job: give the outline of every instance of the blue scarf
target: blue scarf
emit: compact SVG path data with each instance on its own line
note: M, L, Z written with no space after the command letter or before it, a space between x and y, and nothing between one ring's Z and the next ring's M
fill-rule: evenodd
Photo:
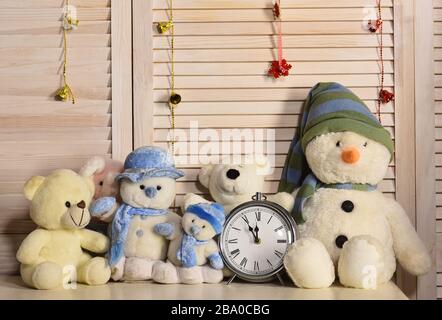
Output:
M208 241L201 241L190 235L184 234L181 240L180 246L177 252L177 258L181 263L183 267L188 268L193 267L197 265L197 259L195 247L204 244Z
M377 186L366 184L339 183L335 184L325 184L318 180L315 175L311 173L304 180L299 190L296 195L294 207L292 213L296 223L301 224L305 222L302 213L304 205L307 200L312 197L317 190L321 188L325 188L347 190L370 191L376 190Z
M112 241L111 248L109 252L109 263L111 267L115 266L120 259L124 253L124 247L130 223L133 216L158 216L167 214L167 210L159 209L137 208L128 205L123 203L117 211L112 223L111 234Z

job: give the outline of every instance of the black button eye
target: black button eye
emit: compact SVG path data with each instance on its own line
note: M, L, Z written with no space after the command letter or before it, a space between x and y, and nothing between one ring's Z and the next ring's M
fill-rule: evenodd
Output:
M145 185L140 185L140 189L143 190L145 189Z
M66 200L65 205L67 208L70 208L71 204L68 200L67 202Z
M99 184L101 186L103 186L103 181L100 181Z
M348 238L344 235L340 235L335 239L335 243L338 248L342 249L343 245L348 241Z
M161 186L157 186L156 188L159 192L162 188Z
M354 203L351 201L347 200L343 202L341 206L341 209L345 212L349 213L353 211L354 209Z
M367 147L368 143L369 142L365 142L363 145L363 147Z
M204 225L202 226L203 230L206 226Z
M193 219L192 222L193 224L195 221L195 219Z
M336 147L340 147L341 146L341 142L339 140L338 142L337 140Z

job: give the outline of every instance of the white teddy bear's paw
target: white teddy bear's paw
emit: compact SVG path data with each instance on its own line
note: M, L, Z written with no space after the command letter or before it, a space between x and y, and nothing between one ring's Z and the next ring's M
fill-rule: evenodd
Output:
M297 286L303 288L325 288L330 286L334 282L335 276L333 263L324 245L318 240L311 238L304 238L295 242L290 248L284 259L284 265L287 272L295 284Z
M285 192L281 192L273 195L270 195L266 198L270 201L274 202L278 204L289 212L291 212L294 206L294 201L295 203L294 197L290 194Z
M393 274L390 270L389 275L384 273L389 269L393 269L388 266L384 255L384 251L381 242L369 235L363 235L361 236L353 237L344 244L338 263L338 272L340 283L348 287L367 289L375 289L377 285L385 282L389 280Z
M124 280L136 281L141 280L150 280L152 276L152 271L155 261L147 258L130 257L126 259L125 267L124 272Z

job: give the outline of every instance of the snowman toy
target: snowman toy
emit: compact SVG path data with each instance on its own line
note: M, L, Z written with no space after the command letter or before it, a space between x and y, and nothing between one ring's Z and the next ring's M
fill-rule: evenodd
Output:
M396 259L405 270L414 275L426 274L431 267L432 262L427 250L411 224L403 208L394 200L383 195L376 186L383 180L394 152L394 145L389 133L367 107L353 92L338 83L318 83L310 92L304 104L304 110L297 134L290 147L278 191L292 192L295 198L295 204L292 214L298 225L300 239L290 246L284 260L284 267L296 286L306 288L327 288L338 278L343 286L358 288L375 288L391 279L396 269Z

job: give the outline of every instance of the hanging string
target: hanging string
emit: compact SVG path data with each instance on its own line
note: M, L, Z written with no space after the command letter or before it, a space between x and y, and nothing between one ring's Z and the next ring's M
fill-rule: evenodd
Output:
M171 63L170 86L170 95L168 103L170 111L171 123L171 135L170 140L172 152L173 156L175 153L175 143L176 145L175 136L175 124L176 120L175 114L175 110L177 106L181 101L181 96L175 92L175 45L173 13L173 0L168 0L169 16L169 20L165 22L159 22L157 25L157 29L160 34L170 31Z
M76 18L71 15L70 9L69 0L66 0L65 10L63 18L62 26L63 36L63 74L62 72L63 80L63 86L59 89L57 91L55 96L57 100L66 101L71 98L72 104L75 104L75 97L71 88L68 82L67 75L68 57L67 50L68 52L67 31L71 30L77 27L79 22Z
M382 7L381 0L377 0L377 21L369 21L369 30L373 33L379 32L379 51L381 72L380 77L380 88L379 95L377 101L376 113L380 122L381 122L381 105L394 101L394 94L385 89L385 73L384 50L383 28L382 11Z
M282 31L281 8L280 4L280 0L273 0L273 6L272 8L274 19L276 22L277 28L277 32L278 60L274 60L271 64L267 74L277 80L279 77L284 76L284 77L289 75L289 70L293 67L287 63L286 59L283 58L283 52Z
M174 49L175 45L174 40L174 34L173 11L173 0L169 0L170 16L171 28L170 26L171 46L171 90L169 102L169 105L171 117L171 130L172 136L171 141L172 155L175 155L175 109L177 104L172 103L171 99L175 96L175 54Z

